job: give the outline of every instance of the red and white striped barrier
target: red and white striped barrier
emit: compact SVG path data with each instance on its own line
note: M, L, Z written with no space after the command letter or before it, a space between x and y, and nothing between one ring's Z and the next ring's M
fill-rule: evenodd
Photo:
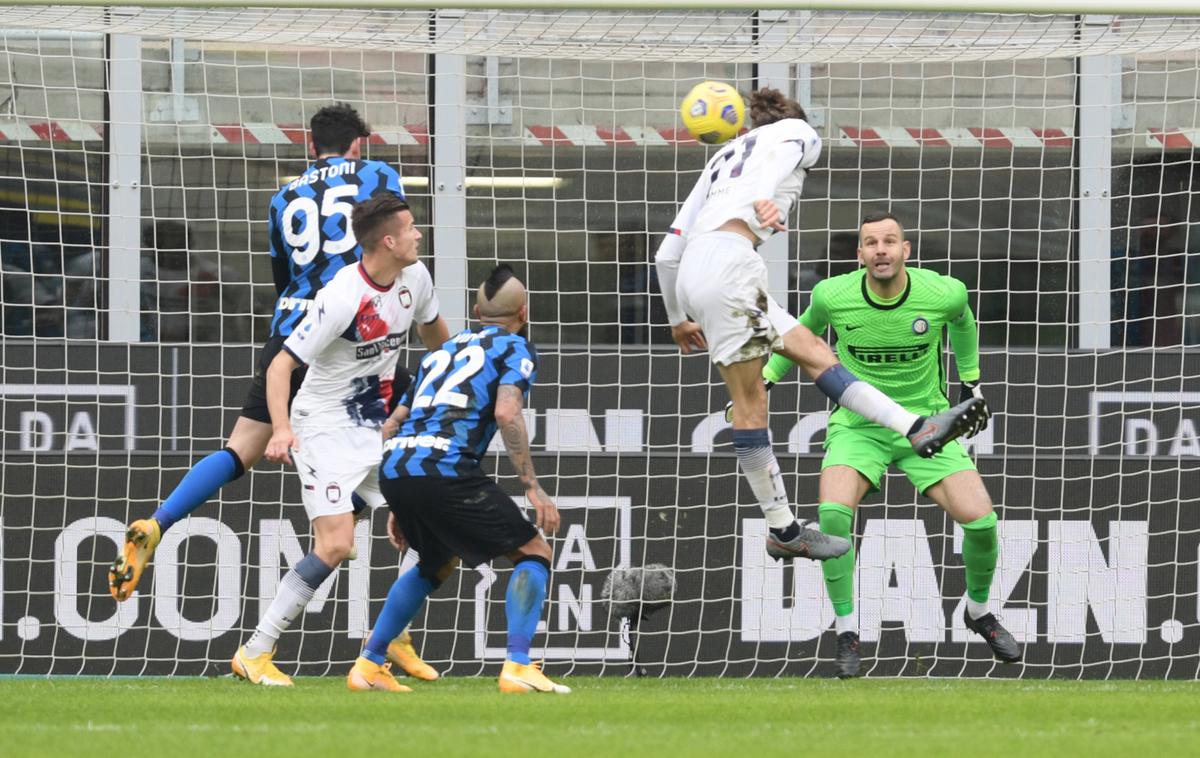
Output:
M991 127L939 128L901 127L860 127L840 126L828 138L831 145L864 148L907 148L940 147L972 149L1069 148L1074 144L1074 130L1067 128ZM695 144L695 140L681 127L614 127L579 125L524 126L518 136L495 137L499 140L519 139L525 145L539 147L659 147ZM144 127L152 133L168 128L180 142L191 144L303 145L307 143L307 129L297 125L255 124L225 125L181 125L149 124ZM0 120L0 142L86 142L103 140L104 125L78 121ZM1143 133L1114 135L1134 138L1143 148L1187 149L1200 145L1200 128L1152 128ZM424 124L377 127L369 139L370 144L397 146L428 145L430 133Z

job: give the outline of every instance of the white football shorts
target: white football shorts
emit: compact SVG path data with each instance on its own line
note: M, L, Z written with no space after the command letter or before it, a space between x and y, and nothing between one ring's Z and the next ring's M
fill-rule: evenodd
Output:
M307 428L295 426L294 431L299 447L290 451L301 482L302 501L310 522L319 517L354 512L350 494L357 492L372 509L386 504L379 487L378 472L383 450L379 430L365 427L333 427Z
M676 285L677 298L684 309L703 329L712 362L722 366L768 356L783 345L782 335L796 325L796 320L769 295L766 264L747 239L733 232L708 232L689 240L681 260Z

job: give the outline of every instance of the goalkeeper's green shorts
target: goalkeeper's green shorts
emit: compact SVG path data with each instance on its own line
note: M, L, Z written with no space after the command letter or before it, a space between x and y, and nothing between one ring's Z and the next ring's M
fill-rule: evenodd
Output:
M906 437L886 428L876 425L853 427L836 424L830 426L824 447L826 452L822 464L822 469L837 465L849 466L859 472L870 484L870 492L878 492L883 477L890 465L894 464L904 473L919 492L923 493L930 487L954 473L977 469L958 440L951 441L935 456L927 459L919 456Z

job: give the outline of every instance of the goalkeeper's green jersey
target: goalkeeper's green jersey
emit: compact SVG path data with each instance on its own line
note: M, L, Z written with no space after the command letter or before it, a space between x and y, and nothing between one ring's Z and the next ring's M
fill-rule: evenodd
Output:
M820 337L831 326L836 335L835 349L842 363L851 373L875 386L909 411L927 416L950 407L945 393L946 379L942 347L943 333L949 332L961 380L975 381L979 379L977 331L964 284L957 279L926 270L905 267L909 279L904 293L891 300L883 300L869 290L865 269L821 281L813 288L811 304L798 320ZM764 376L776 382L794 365L782 356L774 356L764 370ZM844 408L837 408L829 423L859 426L873 423Z

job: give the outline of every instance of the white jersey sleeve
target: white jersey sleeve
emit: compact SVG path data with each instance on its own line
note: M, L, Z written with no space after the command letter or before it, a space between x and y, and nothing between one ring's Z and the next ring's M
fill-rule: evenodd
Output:
M713 166L719 155L709 161L701 175L678 212L669 230L670 235L681 237L685 240L696 224L699 215L706 202L711 184L711 178L713 174Z
M357 304L340 291L337 276L319 291L301 323L286 339L283 348L304 365L310 365L320 353L350 327L355 317Z
M688 231L692 228L705 200L709 183L703 178L709 174L707 167L705 173L695 185L677 215L655 255L655 262L661 291L670 325L674 326L686 320L686 315L679 304L675 289L680 261L687 242Z

